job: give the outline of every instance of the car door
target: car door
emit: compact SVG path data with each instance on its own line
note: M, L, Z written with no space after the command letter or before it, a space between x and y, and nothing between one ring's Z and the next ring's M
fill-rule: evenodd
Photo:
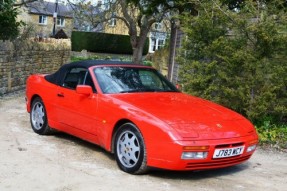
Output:
M96 128L98 123L97 112L98 112L97 97L92 79L88 70L84 68L71 68L66 74L62 85L58 87L57 95L58 99L58 105L57 114L59 118L59 122L67 128L75 128L82 131L96 135L98 130ZM77 85L87 85L91 86L94 92L92 96L83 95L76 92Z

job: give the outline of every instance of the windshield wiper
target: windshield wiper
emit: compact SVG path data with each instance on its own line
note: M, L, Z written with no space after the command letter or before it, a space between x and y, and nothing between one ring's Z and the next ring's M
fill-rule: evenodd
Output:
M144 88L142 89L125 90L118 92L120 93L132 93L147 92L180 92L178 91L172 90L156 89L146 88Z
M125 90L118 92L121 93L130 93L143 92L141 91L136 89L134 90Z

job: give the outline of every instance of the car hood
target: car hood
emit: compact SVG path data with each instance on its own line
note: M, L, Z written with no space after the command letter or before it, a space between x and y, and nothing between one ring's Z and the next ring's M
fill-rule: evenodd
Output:
M254 132L253 125L243 117L235 112L214 103L192 96L182 93L143 93L139 94L133 93L135 94L122 94L114 95L112 96L131 105L165 122L183 138L196 138L207 139L230 138L244 136L246 136Z

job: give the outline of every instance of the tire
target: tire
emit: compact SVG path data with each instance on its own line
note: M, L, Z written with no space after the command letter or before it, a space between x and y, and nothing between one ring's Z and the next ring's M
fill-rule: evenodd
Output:
M47 113L43 102L41 98L40 97L36 97L32 102L31 110L30 115L30 120L33 131L38 134L42 135L46 135L51 133L52 131L50 127L48 126Z
M146 150L143 137L135 125L131 123L124 123L119 129L116 134L114 143L115 153L115 157L119 168L125 172L132 174L142 174L146 172L147 172L147 165Z

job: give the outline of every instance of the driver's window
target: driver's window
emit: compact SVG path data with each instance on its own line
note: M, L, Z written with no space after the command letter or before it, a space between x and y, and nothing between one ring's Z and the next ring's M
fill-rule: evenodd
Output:
M91 86L94 92L96 92L96 90L91 76L88 70L87 70L83 76L82 77L78 84L79 85L86 85Z
M63 83L63 87L65 87L71 89L76 89L76 86L79 85L88 85L90 86L95 90L93 82L91 77L87 69L85 68L72 68L66 75Z

